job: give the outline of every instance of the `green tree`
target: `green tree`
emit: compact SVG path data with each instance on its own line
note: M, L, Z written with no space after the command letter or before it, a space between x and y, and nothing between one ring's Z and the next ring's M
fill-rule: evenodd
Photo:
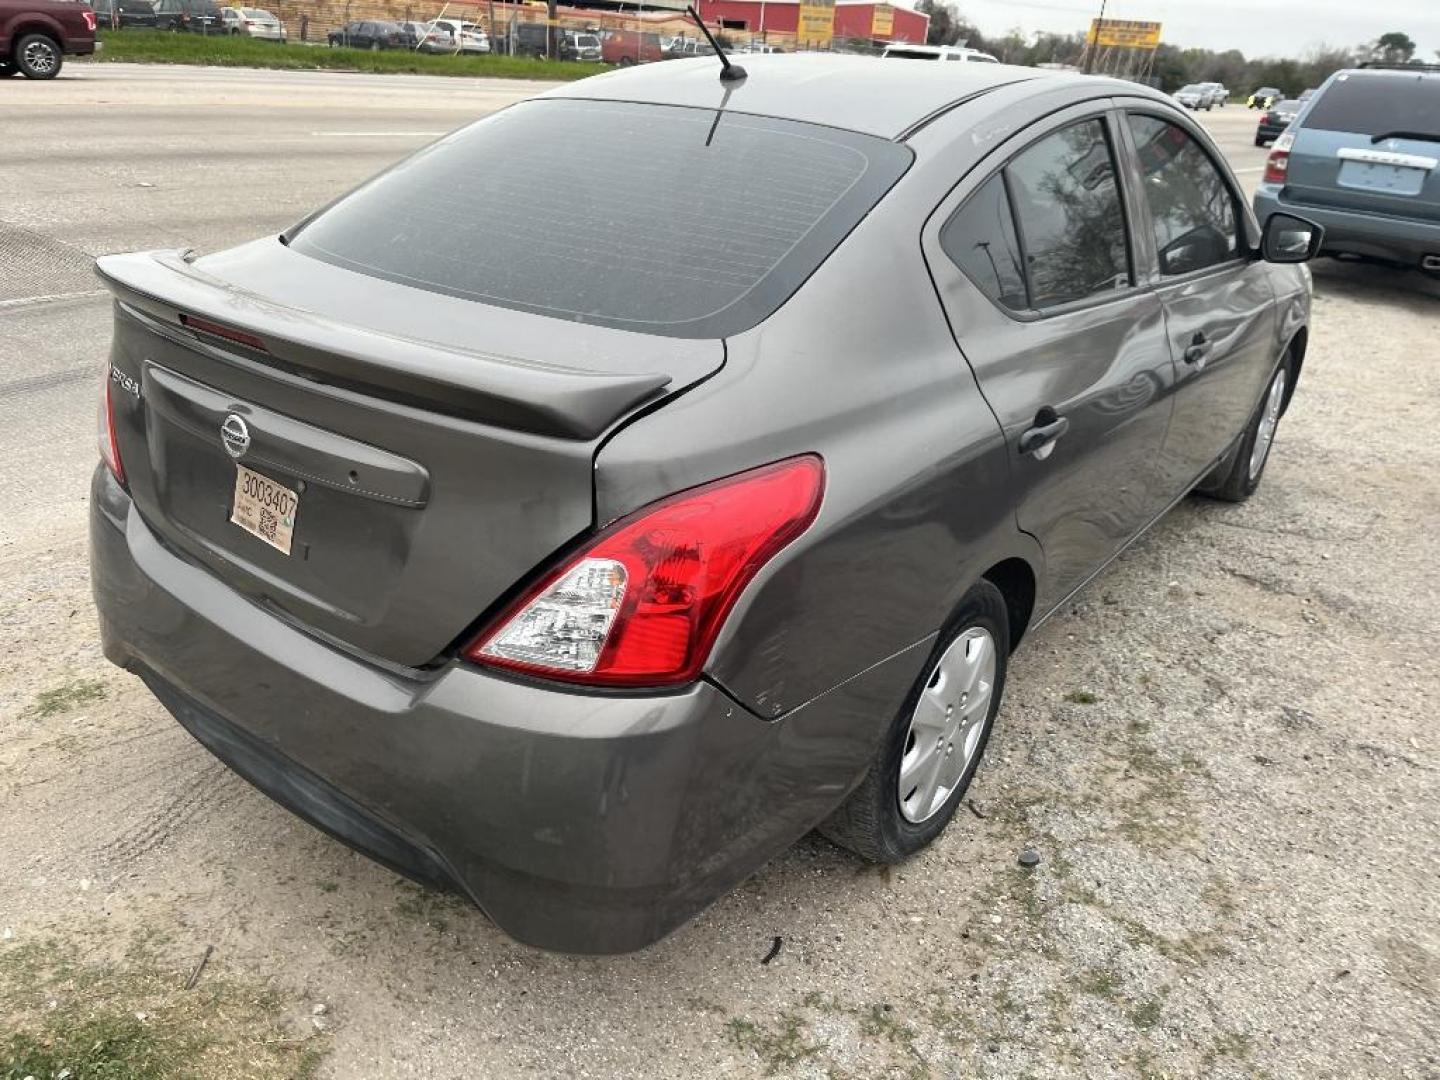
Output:
M1371 47L1371 59L1386 63L1409 63L1416 50L1416 43L1404 32L1395 31L1382 34Z
M943 0L918 0L915 10L930 17L929 27L926 42L932 45L945 45L954 44L958 37L957 16L954 8Z

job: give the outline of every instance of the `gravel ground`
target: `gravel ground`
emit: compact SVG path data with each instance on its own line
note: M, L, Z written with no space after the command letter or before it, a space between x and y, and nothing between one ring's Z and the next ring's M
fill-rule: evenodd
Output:
M1433 649L1440 592L1440 451L1423 426L1440 394L1440 287L1410 274L1327 263L1316 266L1315 336L1260 493L1243 507L1187 500L1027 642L1013 662L1008 697L967 806L937 845L907 864L880 872L811 837L664 942L632 957L575 959L518 946L457 900L405 884L273 806L193 744L133 678L105 666L96 646L83 543L83 483L90 455L90 385L54 381L18 397L13 380L94 363L106 313L84 297L0 312L30 343L0 354L0 443L40 415L81 419L34 429L50 442L0 457L0 488L10 520L0 546L0 854L0 947L59 938L121 963L139 938L183 971L212 943L211 971L272 986L303 1029L326 1028L322 1076L1274 1077L1440 1077L1440 747L1430 709L1440 685ZM1262 156L1247 146L1250 118L1206 117L1249 174ZM41 227L46 209L35 196L22 226ZM283 207L256 205L256 233ZM104 221L98 232L139 231L139 223ZM64 241L96 254L73 224ZM1025 848L1041 856L1033 870L1016 863Z

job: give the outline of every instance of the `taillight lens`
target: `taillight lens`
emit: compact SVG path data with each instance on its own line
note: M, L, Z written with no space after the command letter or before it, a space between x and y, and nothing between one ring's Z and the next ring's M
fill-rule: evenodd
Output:
M97 27L97 22L95 12L87 10L81 13L89 31L94 32Z
M808 527L818 513L824 488L824 466L819 456L807 455L756 469L670 497L611 525L583 549L549 572L463 651L474 662L571 682L607 686L673 686L693 681L700 673L730 610L760 568Z
M125 475L116 440L112 403L113 381L111 365L107 362L104 368L100 399L98 405L97 432L98 449L102 459L117 481L124 485Z
M1267 159L1263 179L1267 183L1284 184L1287 179L1290 150L1294 142L1294 135L1288 131L1281 134L1274 143L1270 154Z

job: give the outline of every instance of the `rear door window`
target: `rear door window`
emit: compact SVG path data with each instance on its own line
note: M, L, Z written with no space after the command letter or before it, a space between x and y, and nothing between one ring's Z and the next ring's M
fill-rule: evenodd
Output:
M540 99L511 107L426 148L320 213L287 238L297 252L368 275L440 293L577 321L680 337L724 337L746 330L768 316L810 275L910 165L911 150L888 140L833 128L712 110L566 99Z
M1020 153L1006 168L1029 282L1031 306L1042 309L1116 291L1132 283L1125 221L1113 155L1103 120L1095 119L1073 124L1046 137Z
M1143 180L1142 189L1149 208L1161 273L1170 277L1193 272L1234 260L1240 253L1236 196L1208 154L1184 128L1156 117L1131 113L1127 118L1135 142Z
M1440 76L1419 74L1409 75L1346 72L1338 75L1312 103L1304 121L1304 127L1378 137L1401 133L1410 137L1420 136L1440 141Z
M1012 310L1024 310L1028 303L1019 247L1003 175L996 173L971 195L944 226L939 238L942 249L990 299Z

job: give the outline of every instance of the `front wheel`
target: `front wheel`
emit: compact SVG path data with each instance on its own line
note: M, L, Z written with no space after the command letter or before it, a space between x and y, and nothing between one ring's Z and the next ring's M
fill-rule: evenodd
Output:
M59 73L64 58L60 45L52 38L43 33L30 33L21 37L15 47L14 61L21 74L30 79L52 79Z
M1291 385L1290 366L1288 359L1278 365L1263 397L1235 450L1221 462L1197 489L1202 494L1222 501L1242 502L1248 499L1257 488L1264 471Z
M885 735L862 783L817 831L832 841L873 862L890 863L901 861L930 844L950 822L978 767L1003 695L1010 642L1006 602L997 587L983 580L967 592Z

